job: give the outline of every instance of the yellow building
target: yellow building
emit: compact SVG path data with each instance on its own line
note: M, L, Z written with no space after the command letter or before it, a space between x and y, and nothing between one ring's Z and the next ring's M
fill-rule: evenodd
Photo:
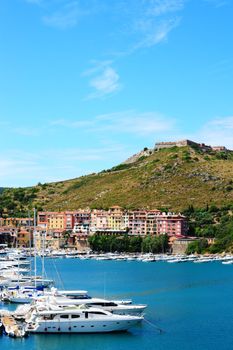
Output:
M64 213L55 212L50 214L48 218L48 229L50 230L59 229L64 230L65 228L65 218Z
M108 212L108 225L109 229L113 230L117 230L117 231L125 229L124 218L123 219L124 213L124 212L122 208L118 206L114 206L110 208Z

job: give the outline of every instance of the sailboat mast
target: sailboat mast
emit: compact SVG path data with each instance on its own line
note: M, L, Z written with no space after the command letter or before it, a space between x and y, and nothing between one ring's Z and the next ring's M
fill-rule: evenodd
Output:
M36 288L36 283L37 269L36 250L36 210L34 207L34 228L33 233L34 249L34 280L35 286Z
M30 211L28 211L29 225L29 247L30 263L30 277L32 273L32 263L31 259L32 255L32 240L31 242L32 238L31 226L31 222Z
M45 266L44 262L45 256L45 243L46 235L46 231L42 233L42 276L43 280L45 277Z

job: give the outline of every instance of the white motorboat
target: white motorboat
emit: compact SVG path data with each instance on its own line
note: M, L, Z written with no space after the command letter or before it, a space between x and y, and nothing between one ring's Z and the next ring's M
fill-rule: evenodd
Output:
M51 301L59 305L79 305L84 304L89 306L94 307L100 308L111 312L117 314L140 314L145 311L147 305L143 304L132 304L132 300L110 300L103 298L94 298L88 295L86 291L76 290L78 291L59 291L55 288L51 288L51 292L45 292L45 296L46 295L51 298Z
M169 260L167 260L167 263L179 263L183 262L183 259L178 258L174 259L176 258Z
M26 324L25 331L32 333L100 333L122 331L126 331L130 328L138 324L143 320L143 316L116 315L104 310L96 308L89 308L85 306L80 306L58 307L51 304L47 307L44 305L38 305L38 304L30 310L25 317Z
M146 258L141 260L143 262L155 262L156 261L155 258Z
M222 264L226 265L230 265L233 264L233 260L228 260L226 261L222 261Z

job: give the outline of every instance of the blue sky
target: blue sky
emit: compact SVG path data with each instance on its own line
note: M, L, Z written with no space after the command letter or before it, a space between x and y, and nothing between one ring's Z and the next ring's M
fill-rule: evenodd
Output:
M1 131L0 186L24 186L71 178L109 168L121 162L144 147L153 147L155 142L187 138L213 145L225 145L233 150L233 47L232 43L233 23L232 18L233 4L230 0L11 0L1 0L0 7L0 125Z

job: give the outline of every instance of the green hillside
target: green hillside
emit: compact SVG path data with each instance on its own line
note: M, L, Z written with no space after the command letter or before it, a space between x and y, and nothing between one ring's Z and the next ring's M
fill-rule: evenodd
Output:
M149 157L142 157L137 161L131 164L121 164L108 170L66 181L46 184L39 184L35 187L6 189L0 195L0 214L4 212L9 214L22 215L35 206L39 209L50 210L62 210L84 208L88 207L95 208L107 208L113 205L119 205L126 208L165 208L175 211L181 211L192 205L198 208L213 205L220 206L233 203L233 152L202 152L199 148L185 147L175 147L153 152Z

